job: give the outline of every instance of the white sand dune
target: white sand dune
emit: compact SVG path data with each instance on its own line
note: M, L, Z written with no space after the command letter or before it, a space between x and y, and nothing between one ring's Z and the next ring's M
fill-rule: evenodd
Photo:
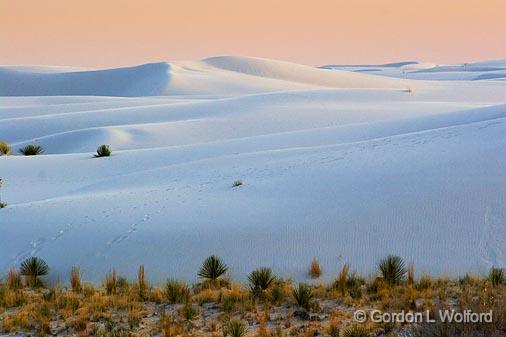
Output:
M251 269L265 264L285 276L303 280L311 259L318 256L329 279L345 260L361 273L373 273L377 260L390 253L401 255L414 264L419 272L451 274L486 271L492 265L505 267L506 217L506 83L501 80L467 80L461 75L470 71L451 70L408 62L394 64L320 69L278 61L241 57L217 57L195 62L172 62L108 70L93 70L35 67L3 67L0 71L0 138L12 144L15 150L34 141L45 148L46 155L0 157L0 176L4 181L1 198L10 205L0 211L0 269L6 269L35 254L48 260L55 276L65 275L71 265L80 264L87 279L97 281L111 266L131 277L142 263L154 281L174 275L193 280L201 260L213 253L224 257L234 277L242 280ZM473 76L488 76L504 65L501 61L474 63ZM111 144L113 155L109 158L93 158L92 153L101 143ZM429 73L455 77L441 81L426 81L415 78ZM391 78L408 66L409 80ZM233 189L232 183L240 178L245 185Z

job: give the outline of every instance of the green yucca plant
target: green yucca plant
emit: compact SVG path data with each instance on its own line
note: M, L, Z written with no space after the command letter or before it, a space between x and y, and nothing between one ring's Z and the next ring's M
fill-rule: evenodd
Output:
M307 310L309 310L311 302L312 298L313 300L314 295L310 286L304 283L299 283L297 288L293 288L292 294L298 305L302 307Z
M40 146L35 144L29 144L31 145L27 145L19 150L20 153L26 156L29 156L42 154L44 153L44 149Z
M107 145L103 144L98 147L96 152L97 152L94 156L98 158L99 157L106 157L110 156L112 152L110 149L109 145Z
M233 320L229 322L223 327L223 336L238 337L242 337L247 333L247 329L244 323L238 320Z
M25 260L21 263L20 270L20 274L26 277L27 285L31 287L36 287L44 285L41 280L40 282L40 277L48 274L49 270L49 266L43 259L36 257L30 257Z
M359 326L354 326L356 327L351 327L347 329L343 332L343 337L369 337L372 335L371 334L368 330L363 327Z
M489 279L493 286L493 287L497 287L505 283L505 274L503 269L499 268L492 267L489 273Z
M392 286L397 285L404 281L406 276L407 270L405 267L405 263L401 257L393 255L390 255L380 261L378 267L381 275L387 284Z
M225 274L228 269L227 265L223 263L219 257L212 255L207 258L204 261L200 270L198 276L206 280L208 280L214 283L218 280L218 278Z
M275 279L275 277L272 272L271 268L262 267L252 271L248 277L249 286L254 296L262 296L264 293L270 286Z
M7 143L3 141L0 141L0 156L5 155L10 155L12 152L11 146Z
M166 283L165 288L165 294L167 299L169 303L175 304L184 303L189 303L191 298L191 290L187 284L181 281L176 280L172 279L168 279Z

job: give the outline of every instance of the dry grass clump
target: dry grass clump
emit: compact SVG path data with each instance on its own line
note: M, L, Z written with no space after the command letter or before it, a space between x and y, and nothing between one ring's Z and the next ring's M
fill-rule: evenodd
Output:
M115 269L114 268L108 273L107 273L103 282L104 286L108 295L115 294L117 289L117 278Z
M74 292L80 292L82 288L81 283L81 273L79 267L75 266L74 265L71 269L70 274L70 279L71 287Z
M7 142L1 141L0 142L0 156L5 155L10 155L12 154L12 150L11 146Z
M312 278L319 278L322 274L322 270L319 261L315 258L313 258L309 268L309 276Z
M190 302L191 298L191 290L189 286L185 282L171 279L166 282L165 288L165 292L167 301L174 304L182 303L186 303Z

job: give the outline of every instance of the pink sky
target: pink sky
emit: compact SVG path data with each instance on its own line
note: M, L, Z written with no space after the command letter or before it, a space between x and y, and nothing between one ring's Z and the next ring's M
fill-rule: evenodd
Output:
M102 67L129 65L157 61L198 59L219 55L245 55L279 59L314 65L333 63L379 63L403 60L418 60L442 63L457 63L488 59L506 58L506 0L350 0L346 1L316 0L309 1L293 0L164 0L0 0L0 64L39 64Z

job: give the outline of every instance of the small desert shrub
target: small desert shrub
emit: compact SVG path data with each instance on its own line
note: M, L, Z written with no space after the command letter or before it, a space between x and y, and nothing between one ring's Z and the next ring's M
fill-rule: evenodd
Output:
M369 337L372 335L371 334L366 328L359 326L354 326L356 327L351 327L346 329L343 333L343 337Z
M309 310L312 299L314 295L309 285L303 283L299 283L298 287L293 289L292 294L297 304L307 310Z
M252 271L248 277L249 287L254 296L259 296L263 297L264 292L270 287L275 278L270 268L262 267Z
M251 304L249 294L243 291L238 287L233 287L229 291L228 289L220 291L220 302L222 303L224 312L229 313L235 310L243 310L247 309Z
M147 294L149 286L147 279L146 280L144 265L140 265L138 271L137 279L138 281L139 296L141 300L143 300L147 298Z
M186 303L180 311L180 312L185 319L187 320L191 320L195 318L197 316L198 312L192 305L191 303Z
M11 146L7 143L3 141L0 141L0 156L5 155L10 155L12 152Z
M112 152L111 151L108 145L103 144L98 147L96 152L98 152L94 155L96 158L101 157L106 157L110 156Z
M186 303L190 302L191 296L191 291L189 287L186 283L177 280L169 279L166 283L165 288L165 292L166 298L168 302L173 304L180 303Z
M322 270L318 260L315 258L314 258L311 263L309 269L309 273L310 277L315 278L319 278L322 274Z
M106 274L103 284L106 291L107 295L115 294L117 290L117 278L115 269L113 268L111 271Z
M406 270L404 261L398 256L390 255L383 259L379 263L378 268L381 275L387 284L391 285L391 286L399 284L405 280L407 270Z
M224 325L223 330L223 336L238 337L242 337L247 334L247 330L246 325L242 322L237 320L233 320Z
M432 288L433 284L431 277L429 276L423 275L425 276L421 276L419 280L416 283L415 281L414 287L416 290L421 291L426 290Z
M213 283L214 283L224 274L225 274L228 269L227 265L223 263L223 262L219 257L212 255L207 258L203 263L201 268L198 274L198 276Z
M49 267L46 262L42 259L37 257L30 257L22 262L20 269L20 274L26 277L27 284L31 287L36 287L43 286L42 280L38 279L42 276L47 275L49 271Z
M276 304L281 304L291 293L291 284L288 282L277 278L273 283L270 288L267 294L267 296L270 302Z
M341 294L341 296L345 296L346 292L346 282L348 278L349 268L350 270L350 264L346 263L345 263L341 269L337 278L334 284L334 286Z
M20 275L16 270L12 269L8 271L7 276L7 285L8 289L13 290L17 290L21 288L22 288L22 283Z
M26 156L38 155L44 153L44 151L42 147L38 145L34 144L30 144L20 149L19 150L20 153Z
M338 320L334 319L332 319L329 323L326 329L328 334L332 337L339 337L340 333L340 323Z
M3 208L7 207L7 204L3 202L0 201L0 209Z
M74 292L80 292L82 288L81 283L81 273L79 267L75 266L74 265L71 269L70 274L70 279L71 287Z
M504 284L505 280L504 270L500 268L498 268L492 267L489 273L489 277L488 277L490 281L494 287L497 287L503 284Z
M359 276L355 273L351 273L353 274L349 275L346 281L346 288L351 298L356 299L360 299L362 296L362 286L366 284L366 283L365 279Z

